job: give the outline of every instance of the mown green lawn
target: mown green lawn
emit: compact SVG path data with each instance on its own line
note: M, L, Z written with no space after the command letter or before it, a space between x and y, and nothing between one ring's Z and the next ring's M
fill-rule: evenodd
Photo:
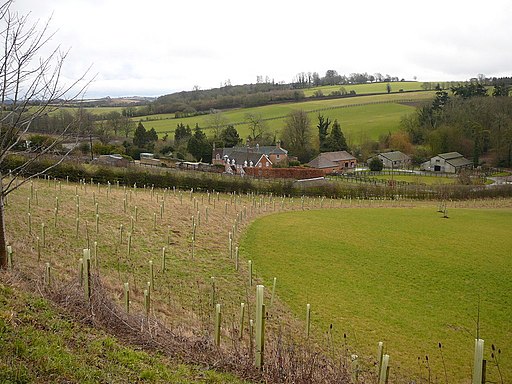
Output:
M480 335L486 341L485 358L490 359L490 347L492 342L502 349L501 368L506 382L512 381L512 357L510 341L512 337L512 209L448 209L449 219L443 219L434 207L427 208L347 209L286 213L264 217L253 223L240 246L243 258L252 259L257 273L264 278L266 286L270 286L273 276L277 277L279 297L287 303L298 316L305 318L305 304L311 303L314 333L319 337L333 324L335 338L339 341L346 332L349 345L364 355L375 354L377 342L383 340L391 357L392 371L427 377L425 355L429 357L430 370L443 382L445 375L438 343L441 342L449 382L459 382L470 378L478 309L480 303ZM496 368L490 362L488 380L498 380Z

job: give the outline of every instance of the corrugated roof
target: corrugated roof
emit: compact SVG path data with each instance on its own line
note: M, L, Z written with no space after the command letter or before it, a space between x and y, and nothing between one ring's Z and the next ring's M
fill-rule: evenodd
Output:
M462 167L472 165L472 162L469 160L463 157L459 157L461 158L449 159L451 160L446 160L446 162L454 167Z
M391 151L393 152L389 152L381 153L380 156L384 157L390 161L406 161L410 159L410 157L400 151Z
M460 157L463 157L463 155L457 152L450 152L446 153L438 154L438 156L446 160L452 159Z

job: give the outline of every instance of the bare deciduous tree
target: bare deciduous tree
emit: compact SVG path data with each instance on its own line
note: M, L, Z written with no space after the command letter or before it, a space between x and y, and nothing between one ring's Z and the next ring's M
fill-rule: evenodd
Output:
M282 132L282 139L286 147L290 152L293 155L298 157L299 161L304 162L309 161L313 153L312 141L311 122L306 112L302 110L293 110L288 116L285 122L285 125Z
M54 34L49 31L49 20L41 26L38 22L32 23L27 15L21 15L12 9L13 1L9 0L0 5L0 38L3 44L0 54L0 268L7 268L6 236L4 214L4 203L7 195L34 177L40 176L59 164L71 150L61 153L52 165L35 174L26 175L27 168L40 157L53 151L67 138L74 133L75 124L71 121L66 126L50 129L51 142L43 148L31 148L24 143L27 137L39 119L53 112L70 100L80 97L90 81L85 81L86 73L70 84L63 84L61 74L68 52L57 47L45 54L50 47L50 41ZM1 172L8 156L21 148L26 152L34 151L23 163L15 168L8 174Z

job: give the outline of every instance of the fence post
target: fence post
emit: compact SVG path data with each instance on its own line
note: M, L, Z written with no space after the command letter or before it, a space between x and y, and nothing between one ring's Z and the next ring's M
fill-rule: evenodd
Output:
M13 268L13 255L12 246L8 245L10 246L5 247L7 248L7 250L8 268L11 269Z
M50 264L48 261L45 265L45 281L46 285L50 285L51 279L51 269Z
M218 348L220 345L220 340L221 320L221 304L217 303L215 306L215 334L214 336L215 344Z
M161 264L161 268L162 272L165 272L166 268L166 247L163 247L162 249Z
M248 271L249 287L253 286L252 285L252 260L249 260L248 263Z
M90 265L90 249L83 249L83 256L82 260L83 264L83 274L84 290L86 298L89 303L91 294Z
M351 378L352 384L354 384L358 382L359 367L358 356L357 354L352 354L351 357Z
M481 384L482 382L483 355L484 351L484 339L475 339L474 363L473 372L473 377L472 384Z
M239 336L241 341L243 337L244 324L245 308L245 303L242 302L240 306L240 336Z
M256 337L255 344L256 348L255 359L255 366L260 369L262 368L264 360L264 315L265 317L263 300L264 298L264 285L257 285L256 288Z
M387 384L388 380L389 372L389 355L385 354L384 353L382 360L382 362L379 377L379 384Z
M306 338L309 338L310 330L310 317L311 307L309 303L306 306Z
M380 373L382 364L383 352L383 342L379 342L378 344L377 357L377 373L379 376L380 378Z

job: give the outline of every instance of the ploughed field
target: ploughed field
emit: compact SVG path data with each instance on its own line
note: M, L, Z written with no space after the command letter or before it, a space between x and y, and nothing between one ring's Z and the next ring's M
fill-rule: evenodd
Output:
M276 292L298 316L305 320L307 303L311 304L312 331L319 343L326 343L326 339L360 355L375 355L378 341L383 341L390 358L391 377L404 376L427 380L429 374L441 382L466 382L471 378L474 342L477 331L486 342L484 356L487 361L488 381L501 382L495 362L491 357L491 344L500 349L499 366L505 383L512 381L512 294L512 208L501 208L498 202L494 208L479 209L457 208L448 204L448 218L444 218L435 205L413 208L353 208L282 213L261 218L253 223L241 241L241 256L252 260L256 271L270 287L273 277L277 277Z

